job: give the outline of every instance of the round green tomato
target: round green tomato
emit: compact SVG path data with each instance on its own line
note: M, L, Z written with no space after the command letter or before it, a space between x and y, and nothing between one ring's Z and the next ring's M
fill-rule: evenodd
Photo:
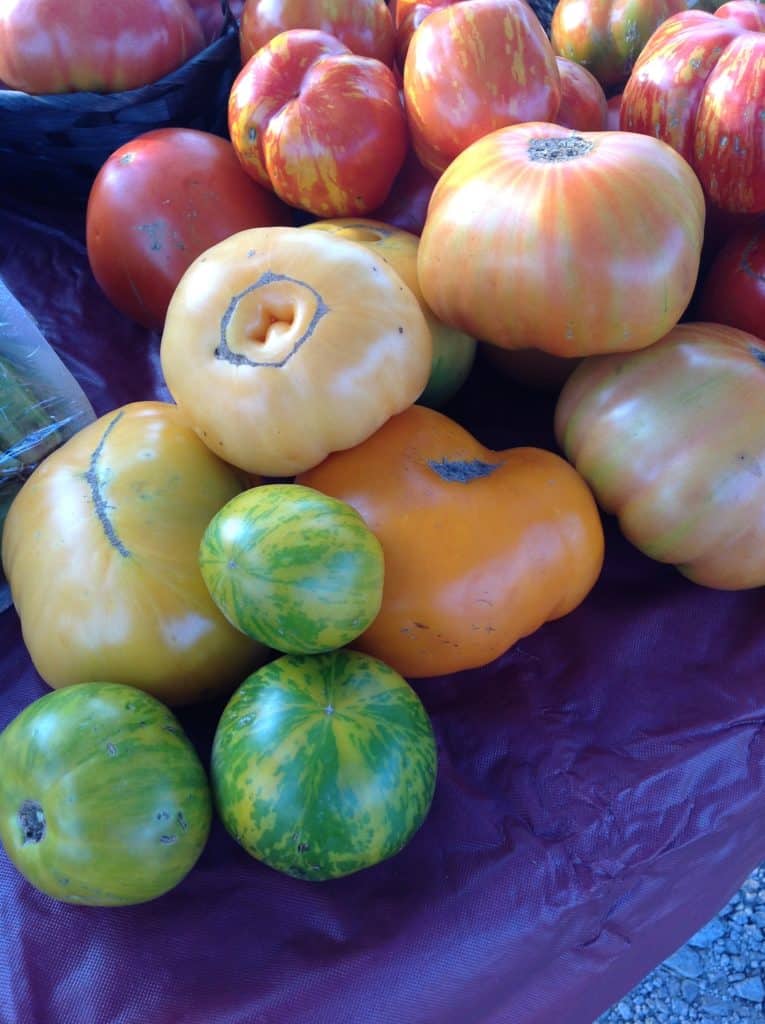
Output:
M455 396L469 376L475 360L477 343L474 337L440 322L436 328L432 328L433 346L433 356L430 376L425 389L418 399L418 403L438 410Z
M280 657L249 676L231 698L218 724L213 746L211 773L216 804L226 829L251 856L288 875L311 880L336 878L367 868L399 852L425 820L434 793L437 756L432 726L423 705L409 684L389 666L370 656L346 649L319 655Z
M193 747L172 712L154 697L126 685L93 682L78 684L50 692L25 708L0 734L0 839L9 858L33 886L59 901L96 906L130 905L154 899L177 885L193 867L207 841L213 805L206 773Z
M384 569L382 546L354 507L309 487L290 483L257 485L228 501L209 523L200 546L200 570L214 602L232 625L264 644L284 653L319 653L342 647L357 638L375 619L382 601Z

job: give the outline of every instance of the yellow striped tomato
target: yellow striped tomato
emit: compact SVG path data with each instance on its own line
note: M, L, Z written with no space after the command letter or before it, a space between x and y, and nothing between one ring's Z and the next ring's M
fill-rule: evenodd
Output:
M600 352L638 349L655 342L679 320L692 295L698 274L706 210L702 190L692 169L669 145L647 136L620 132L575 133L555 124L531 123L502 128L470 146L444 172L433 191L418 251L418 275L425 300L440 319L480 339L509 348L536 348L561 356L580 356Z

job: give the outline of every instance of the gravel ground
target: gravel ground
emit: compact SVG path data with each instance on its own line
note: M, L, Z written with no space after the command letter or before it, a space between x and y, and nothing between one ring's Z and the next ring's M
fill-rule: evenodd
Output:
M754 871L731 901L682 947L655 969L623 999L598 1019L597 1024L679 1024L691 1021L702 1024L762 1024L765 1020L765 864Z

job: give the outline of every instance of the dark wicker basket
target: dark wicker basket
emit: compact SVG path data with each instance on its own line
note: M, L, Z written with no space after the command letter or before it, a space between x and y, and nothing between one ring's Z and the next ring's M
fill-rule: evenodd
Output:
M229 8L228 0L222 0L224 22L219 37L179 68L158 81L133 90L109 94L84 92L54 95L36 95L0 88L0 189L13 196L60 205L86 201L94 177L108 156L121 145L152 128L184 126L227 135L227 95L241 66L238 37L238 25Z

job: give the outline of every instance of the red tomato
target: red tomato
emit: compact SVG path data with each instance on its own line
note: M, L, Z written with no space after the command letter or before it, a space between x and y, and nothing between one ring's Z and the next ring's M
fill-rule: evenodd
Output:
M558 124L580 131L605 131L608 111L605 93L599 82L584 66L564 57L555 56L561 83L561 102L554 120Z
M746 8L760 24L755 0L740 0L733 11L720 9L714 14L701 11L682 11L664 22L650 38L636 62L623 94L620 121L623 130L653 135L670 144L692 165L711 201L729 212L757 213L765 210L765 136L763 117L765 105L765 32L749 30L744 24Z
M619 130L620 126L620 113L622 94L618 93L609 97L607 101L607 130Z
M185 270L201 252L232 234L248 227L290 225L292 213L269 191L258 185L242 170L230 142L212 134L185 128L165 128L147 132L119 148L109 157L98 173L90 192L86 218L87 251L93 274L110 301L125 315L150 328L161 329L172 293Z
M714 258L702 282L695 314L696 318L736 327L765 339L765 217L760 217L752 224L733 233Z
M34 94L92 91L106 93L133 89L158 80L184 63L204 47L204 37L200 23L186 0L15 0L5 0L0 6L0 79L14 89Z
M523 0L466 0L429 13L412 36L403 71L405 104L414 148L424 167L439 175L453 159L471 143L497 129L520 122L549 121L555 118L560 101L560 78L551 45L533 9Z
M380 60L387 65L393 65L395 34L393 18L384 0L246 0L240 25L240 51L243 65L260 48L281 32L291 29L316 29L335 36L355 54Z
M235 80L230 95L228 113L231 141L243 167L257 182L270 187L286 202L321 217L367 214L384 202L409 149L406 120L394 72L381 61L353 54L341 41L326 33L308 29L291 29L276 36L249 60Z
M424 168L411 147L384 203L370 215L386 224L401 228L417 235L421 234L425 221L429 200L436 183L436 177Z

